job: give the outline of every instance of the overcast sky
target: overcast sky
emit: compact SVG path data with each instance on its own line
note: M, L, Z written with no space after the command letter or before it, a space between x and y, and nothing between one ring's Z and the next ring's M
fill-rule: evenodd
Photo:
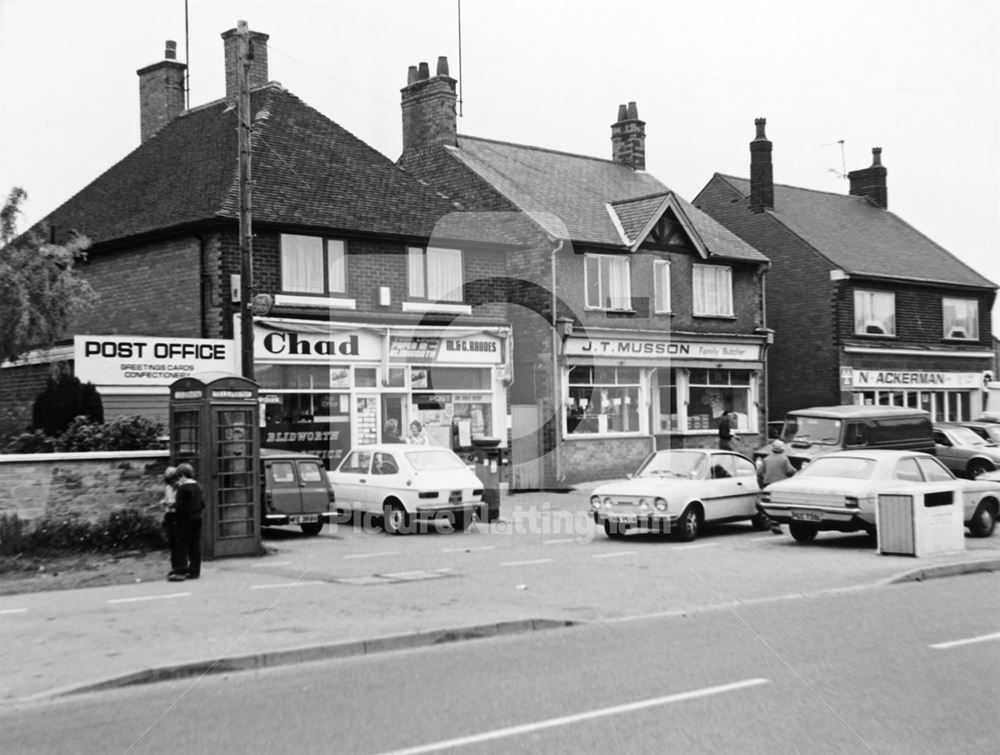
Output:
M690 200L716 172L747 177L754 117L767 117L776 182L847 194L843 172L870 166L872 147L881 146L888 175L889 209L992 280L1000 284L1000 4L994 0L826 0L702 0L682 3L665 0L464 0L461 5L461 70L459 66L458 0L188 0L190 56L185 55L185 2L177 0L0 0L0 69L4 77L3 115L0 119L0 192L21 185L29 194L21 229L40 219L134 149L139 144L138 68L163 59L164 40L177 40L179 58L190 62L190 102L193 107L224 96L222 33L246 19L251 30L268 33L270 78L395 161L401 150L399 95L409 65L447 55L452 77L459 78L463 102L459 133L610 158L610 129L620 103L635 101L646 126L647 171Z

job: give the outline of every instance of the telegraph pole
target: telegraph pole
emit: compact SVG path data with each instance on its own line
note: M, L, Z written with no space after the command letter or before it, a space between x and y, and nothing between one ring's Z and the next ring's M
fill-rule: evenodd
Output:
M250 140L251 126L249 82L249 73L252 57L249 29L246 21L240 20L237 26L238 53L237 70L237 103L239 170L239 228L240 250L240 295L242 376L254 381L254 339L252 298L253 294L252 219L251 147Z

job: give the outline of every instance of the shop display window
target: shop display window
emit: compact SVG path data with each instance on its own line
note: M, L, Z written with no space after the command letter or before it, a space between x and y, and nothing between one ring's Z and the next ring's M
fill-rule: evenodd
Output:
M735 430L746 431L750 429L749 417L751 372L743 370L723 370L691 369L689 376L688 419L687 430L715 430L723 410L727 409L736 413Z
M658 400L657 407L659 420L657 426L657 432L674 432L678 430L678 402L675 369L657 368L656 373L656 395Z
M640 432L639 409L640 369L632 367L590 366L577 365L570 368L566 413L567 434L628 433Z

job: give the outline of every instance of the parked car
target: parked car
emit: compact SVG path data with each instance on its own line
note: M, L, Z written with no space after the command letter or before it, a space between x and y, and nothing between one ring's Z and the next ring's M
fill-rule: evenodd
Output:
M596 488L590 500L595 523L603 526L608 538L622 538L629 530L640 529L673 534L679 539L687 541L694 540L705 523L750 520L756 529L767 528L767 520L757 509L759 487L754 463L743 455L729 451L705 449L659 450L650 455L630 479L607 483Z
M971 429L956 423L936 423L934 426L935 452L938 458L955 474L974 478L986 472L995 470L1000 464L1000 446L983 438Z
M909 450L934 453L934 440L930 414L923 410L881 405L836 405L795 410L786 414L780 438L786 445L786 451L791 462L797 469L820 455L849 448L875 448ZM770 454L770 445L765 445L754 452L755 459L760 459Z
M957 479L939 459L930 454L902 451L861 449L830 453L814 460L793 477L767 486L761 494L761 504L769 517L780 524L788 524L791 535L799 542L809 542L821 531L851 532L860 530L875 533L877 496L880 492L930 483L953 483L962 497L964 522L974 536L986 537L993 533L1000 503L1000 482L981 478L974 480Z
M274 449L262 448L260 452L261 526L298 525L305 534L314 536L320 533L324 525L336 518L335 496L321 459L313 454Z
M345 513L364 512L379 517L386 532L393 534L404 534L414 531L413 524L420 521L448 519L457 530L464 529L473 513L481 510L484 485L457 455L447 448L431 446L412 446L404 444L376 444L356 447L347 453L337 469L327 474L335 492L338 509Z
M1000 444L1000 422L984 421L956 421L953 423L970 429L985 440L995 443Z

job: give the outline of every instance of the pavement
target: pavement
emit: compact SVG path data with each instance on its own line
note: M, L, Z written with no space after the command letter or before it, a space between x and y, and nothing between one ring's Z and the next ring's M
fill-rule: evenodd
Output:
M588 515L588 485L566 493L523 493L503 496L500 520L465 532L392 537L380 532L341 526L309 539L294 532L265 540L268 555L205 561L201 580L180 583L154 582L0 597L0 706L14 706L70 694L143 683L436 645L503 634L568 628L581 623L603 623L612 632L616 623L709 610L730 610L765 601L812 599L853 590L884 589L896 582L1000 570L1000 534L987 539L965 538L965 551L919 558L881 555L862 536L823 534L809 545L799 545L789 537L753 531L746 523L717 526L689 545L644 535L611 541L595 529Z

